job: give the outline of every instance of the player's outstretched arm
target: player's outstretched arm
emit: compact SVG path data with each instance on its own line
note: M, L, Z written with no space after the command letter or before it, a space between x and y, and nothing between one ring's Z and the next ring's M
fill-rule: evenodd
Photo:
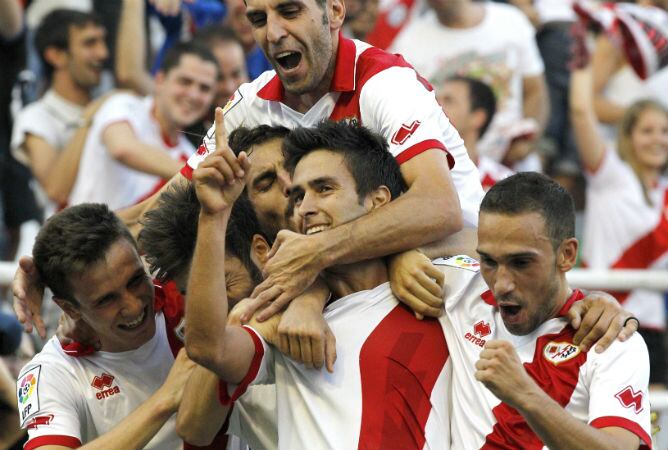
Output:
M476 365L475 378L481 382L498 398L519 412L547 447L554 450L638 450L640 443L639 437L626 429L613 426L599 429L577 420L541 389L527 373L511 343L507 341L493 340L487 342Z
M246 155L242 153L238 158L222 143L227 141L223 129L222 109L216 108L216 134L217 150L206 158L193 173L193 182L201 205L195 249L189 277L186 313L186 348L189 355L195 362L209 369L222 379L234 383L239 383L247 373L255 353L254 342L247 332L239 327L227 326L228 306L225 278L225 235L233 204L244 188L244 177L249 165Z

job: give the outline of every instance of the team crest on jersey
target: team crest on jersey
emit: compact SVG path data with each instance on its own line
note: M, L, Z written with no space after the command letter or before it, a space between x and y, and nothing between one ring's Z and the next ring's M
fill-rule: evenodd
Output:
M223 114L225 114L239 103L243 98L243 97L239 91L236 91L228 101L223 108Z
M25 424L27 418L36 413L40 410L39 403L38 388L39 390L39 378L41 370L41 365L38 365L21 376L17 382L17 390L18 410L20 414L21 427Z
M546 360L555 365L558 365L574 358L580 354L580 351L579 347L567 342L557 342L551 341L544 347L543 354Z
M459 255L451 257L447 258L438 258L432 262L436 265L441 265L461 268L467 270L474 272L478 272L480 265L478 261L468 256L464 255Z

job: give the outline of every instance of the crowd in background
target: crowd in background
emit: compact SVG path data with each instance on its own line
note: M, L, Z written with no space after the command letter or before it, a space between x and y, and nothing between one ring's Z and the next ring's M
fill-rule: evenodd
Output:
M600 29L584 49L574 25L580 20L571 0L346 0L346 35L401 55L432 85L437 99L459 132L486 188L515 171L541 171L556 179L574 195L581 213L582 266L597 268L667 268L668 257L668 67L641 75L630 62L617 30ZM150 196L182 168L184 161L195 151L213 120L213 108L233 102L236 88L272 68L253 39L243 0L0 0L0 260L12 261L29 252L41 223L58 209L84 202L107 203L112 210L128 207ZM639 320L652 357L652 382L658 387L665 385L665 295L639 290L615 295ZM11 378L22 365L11 358L30 356L41 343L11 338L22 330L10 314L10 293L0 290L3 355L15 355L0 364L0 378ZM668 8L666 0L638 0L636 6L659 16ZM0 392L13 410L12 392ZM48 327L52 333L57 325L57 312Z

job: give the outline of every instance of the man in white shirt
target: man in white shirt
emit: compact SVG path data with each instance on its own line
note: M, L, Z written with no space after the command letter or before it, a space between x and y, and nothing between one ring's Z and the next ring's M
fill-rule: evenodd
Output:
M498 161L513 164L524 159L533 149L533 142L541 133L547 119L548 101L543 73L544 67L535 42L535 30L524 15L515 7L492 2L475 2L471 0L430 0L420 14L413 14L409 23L404 26L390 47L390 51L402 54L416 69L432 83L438 84L452 75L474 76L492 86L497 96L498 111L489 131L480 143L480 151ZM537 170L537 167L522 167L523 170Z
M74 320L81 320L91 328L100 341L100 351L87 355L67 354L55 335L37 356L23 368L17 382L18 406L22 426L28 430L29 438L25 448L29 450L42 448L52 450L84 446L94 449L180 449L183 443L177 436L173 417L180 403L184 385L194 367L183 352L175 360L170 349L164 315L155 309L153 285L139 257L134 240L127 229L106 206L86 204L72 207L52 217L40 231L33 252L36 266L47 286L52 289L56 303Z
M648 387L649 365L647 349L639 334L623 340L615 340L606 351L584 351L572 342L576 331L569 325L566 314L585 295L569 287L564 274L575 265L578 243L574 236L574 210L572 198L562 187L548 178L536 173L521 173L502 180L489 190L481 205L478 251L481 256L480 275L472 271L467 282L452 286L451 295L446 301L446 322L444 327L453 363L452 412L452 445L459 450L507 448L594 449L634 449L651 447Z
M57 206L66 203L69 190L62 187L61 181L69 181L70 189L72 180L76 175L76 168L59 161L59 157L78 128L82 125L84 109L91 100L91 91L99 84L104 63L109 55L105 40L106 31L98 18L88 13L72 10L58 9L44 17L35 34L35 46L44 66L49 88L41 99L29 105L18 113L12 132L11 149L16 159L29 166L42 189L38 191L47 217L52 214Z

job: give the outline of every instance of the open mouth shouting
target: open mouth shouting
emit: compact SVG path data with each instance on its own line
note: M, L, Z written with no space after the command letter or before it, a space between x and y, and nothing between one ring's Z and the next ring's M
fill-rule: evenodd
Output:
M302 59L302 54L297 51L282 51L275 54L274 57L278 65L279 65L283 72L289 73L295 69L299 66Z

